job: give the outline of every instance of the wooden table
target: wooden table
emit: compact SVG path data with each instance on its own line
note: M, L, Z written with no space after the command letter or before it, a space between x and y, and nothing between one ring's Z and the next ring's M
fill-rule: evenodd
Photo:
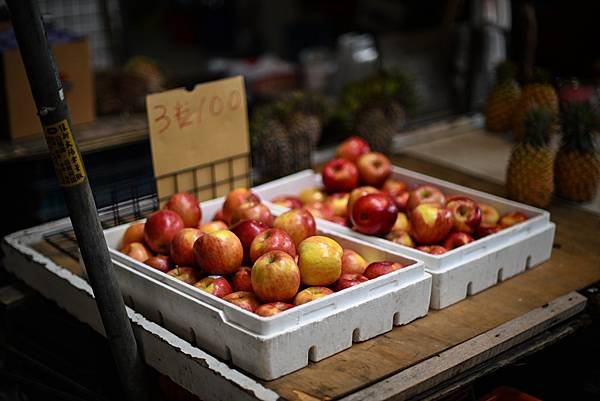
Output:
M229 370L228 375L209 369L197 353L180 348L160 357L144 352L149 364L170 375L181 371L173 365L185 363L187 371L198 372L181 378L181 384L194 392L204 394L204 399L225 397L251 399L282 399L303 401L339 399L350 400L376 400L438 397L506 363L543 347L575 331L581 323L580 316L586 302L586 298L576 291L600 281L600 217L557 200L550 208L551 218L557 225L553 255L550 261L443 310L430 312L426 317L365 342L356 344L347 350L274 381L257 381L235 370ZM503 187L471 176L407 156L400 155L393 161L397 165L480 190L503 196ZM206 394L203 390L213 380L220 385L217 395ZM146 326L133 322L144 330L143 334L151 337ZM58 264L67 264L66 260L55 259ZM52 252L46 249L44 253L52 258ZM151 342L145 339L143 347Z

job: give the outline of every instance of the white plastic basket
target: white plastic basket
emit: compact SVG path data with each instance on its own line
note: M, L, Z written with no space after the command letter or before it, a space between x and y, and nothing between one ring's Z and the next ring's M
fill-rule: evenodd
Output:
M394 166L392 172L392 177L403 181L412 186L428 183L439 187L445 194L465 195L478 202L484 202L496 207L501 214L513 211L522 212L530 218L526 221L448 252L441 255L433 255L389 241L383 238L365 235L354 231L347 227L320 219L321 226L346 236L354 238L424 261L428 272L433 276L431 303L430 308L441 309L494 285L499 282L518 274L549 259L551 254L555 228L547 211L532 207L458 185L432 177ZM310 169L258 186L253 189L263 200L267 201L281 195L297 195L304 187L322 187L321 176ZM286 210L280 206L272 205L275 210Z
M105 235L126 303L147 317L191 342L223 359L230 360L236 366L262 379L271 380L306 366L309 361L317 361L350 347L353 342L366 340L390 330L396 325L402 325L427 314L431 289L431 276L424 271L424 264L371 244L329 230L318 223L318 233L333 238L343 246L359 252L367 261L387 260L413 264L404 268L312 302L295 307L275 316L265 318L246 311L139 262L117 251L128 224L106 230ZM223 198L201 203L205 222L222 206Z

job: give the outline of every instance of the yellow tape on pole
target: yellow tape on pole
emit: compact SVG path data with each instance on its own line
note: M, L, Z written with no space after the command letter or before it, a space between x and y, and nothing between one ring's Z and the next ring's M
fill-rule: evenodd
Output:
M67 119L65 119L57 123L45 126L44 131L46 140L50 154L60 185L64 187L70 187L80 184L84 181L86 174L79 152L77 148Z

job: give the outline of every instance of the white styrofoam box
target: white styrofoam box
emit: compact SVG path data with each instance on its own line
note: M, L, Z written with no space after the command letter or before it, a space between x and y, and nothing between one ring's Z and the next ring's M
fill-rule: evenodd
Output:
M383 238L361 234L347 227L319 219L319 224L336 232L386 248L425 262L427 271L433 275L431 309L441 309L494 285L499 282L522 272L549 259L551 254L555 228L547 211L532 207L458 185L432 177L394 166L392 170L392 177L405 182L410 186L416 186L426 183L435 185L448 195L465 195L476 201L490 204L502 214L513 211L519 211L530 217L526 221L441 255L433 255L389 241ZM311 170L307 170L258 186L253 189L263 200L267 201L281 195L296 195L305 187L322 187L321 175ZM273 205L274 210L286 210L279 206Z
M350 347L354 341L363 341L390 330L396 325L402 325L427 314L431 289L431 276L425 272L423 263L371 244L334 232L318 224L318 233L333 238L344 247L356 250L369 262L381 260L399 261L410 266L320 299L293 308L271 317L261 317L237 307L137 261L117 251L123 234L129 225L123 225L105 231L105 235L126 303L148 318L157 322L178 335L221 358L232 361L234 365L262 379L271 380L306 366L310 360L317 361ZM205 222L222 206L222 198L201 203Z

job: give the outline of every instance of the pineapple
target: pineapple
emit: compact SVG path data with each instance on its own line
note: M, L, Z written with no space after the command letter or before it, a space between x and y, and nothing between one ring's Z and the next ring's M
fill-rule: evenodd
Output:
M312 146L316 146L321 137L322 121L326 118L325 113L326 107L324 98L315 94L310 94L297 91L288 95L279 102L280 114L285 123L289 133L292 138L304 137L306 133L310 139Z
M555 164L555 182L557 194L564 198L578 202L585 202L593 200L597 192L600 175L600 158L595 148L594 137L597 133L593 131L597 128L597 120L589 103L585 102L577 102L573 103L565 103L563 109L563 134L560 148L557 154Z
M519 141L523 138L525 130L524 122L531 109L537 106L543 106L549 110L551 114L551 120L550 133L558 132L558 123L559 107L558 98L555 89L549 82L548 74L540 69L536 69L532 82L527 84L523 87L521 96L514 113L513 128L514 138Z
M525 116L524 127L525 131L523 141L516 144L512 151L506 174L506 184L508 195L512 199L539 207L544 207L548 205L553 189L553 166L555 153L550 144L550 129L552 122L552 112L543 106L533 106Z
M489 95L486 102L485 111L486 129L492 132L502 132L510 130L512 123L513 114L515 107L521 96L521 89L518 83L515 79L516 67L510 62L506 61L498 64L496 68L496 82Z

